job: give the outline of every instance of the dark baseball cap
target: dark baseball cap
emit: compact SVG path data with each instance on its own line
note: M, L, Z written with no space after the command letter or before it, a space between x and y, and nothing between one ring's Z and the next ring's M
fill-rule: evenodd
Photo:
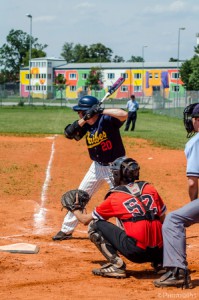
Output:
M199 102L194 108L191 116L193 117L191 118L199 117Z

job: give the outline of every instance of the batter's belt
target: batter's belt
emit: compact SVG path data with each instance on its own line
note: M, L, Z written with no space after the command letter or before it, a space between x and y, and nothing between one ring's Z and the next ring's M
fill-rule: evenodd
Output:
M105 163L96 161L96 163L97 163L102 166L109 166L109 163Z

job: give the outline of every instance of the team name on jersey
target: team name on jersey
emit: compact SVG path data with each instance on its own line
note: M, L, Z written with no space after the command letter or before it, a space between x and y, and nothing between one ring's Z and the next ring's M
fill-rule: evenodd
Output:
M99 134L97 130L93 136L92 135L91 137L89 132L87 132L86 137L88 148L90 148L98 145L103 141L107 140L107 136L106 132L103 131L100 133Z

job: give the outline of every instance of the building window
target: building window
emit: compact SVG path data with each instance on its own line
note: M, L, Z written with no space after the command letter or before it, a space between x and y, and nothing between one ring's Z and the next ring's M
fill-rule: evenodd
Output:
M128 86L122 85L121 88L121 92L127 92L128 90Z
M25 85L25 91L27 91L32 90L32 85L31 88L28 84L26 87Z
M141 73L134 73L134 79L141 79L142 75L141 77Z
M115 78L115 74L113 73L109 73L107 75L109 80L110 79L114 79Z
M52 62L48 62L48 67L52 67Z
M173 80L174 79L179 79L179 73L177 72L172 72L171 76Z
M159 78L159 74L157 73L155 73L154 76L154 78L157 78L155 79Z
M174 92L179 92L179 85L173 85L175 86L171 86L171 90Z
M85 80L88 78L88 74L87 73L83 73L82 75L82 79Z
M51 74L48 74L48 79L51 79L52 75L51 77Z
M134 92L141 92L142 90L142 86L134 86Z
M70 90L71 92L75 92L76 90L76 86L70 86Z
M123 79L128 79L128 74L126 73L121 73L121 77L125 78Z
M149 73L149 78L153 78L153 74L151 73Z
M83 92L88 91L88 86L82 86L82 91L85 91Z
M69 76L70 79L76 79L77 75L76 73L71 73Z

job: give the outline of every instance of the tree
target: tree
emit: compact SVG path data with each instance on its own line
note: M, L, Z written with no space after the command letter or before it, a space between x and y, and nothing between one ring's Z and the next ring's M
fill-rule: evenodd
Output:
M199 43L198 45L194 47L194 51L198 56L199 54Z
M80 44L76 44L73 50L74 63L75 62L80 62L78 63L83 62L81 63L89 62L89 53L88 46L83 46Z
M171 57L169 60L169 62L177 62L178 60L178 59Z
M74 62L73 47L73 43L65 43L62 48L62 52L61 55L66 61L68 63Z
M86 81L86 84L85 85L89 87L92 90L100 90L102 87L102 74L101 69L97 67L93 67L92 69L91 67L90 73L89 71L88 77Z
M111 49L106 47L102 44L101 43L93 44L89 46L78 44L74 45L73 43L65 43L63 46L61 56L68 62L66 63L71 63L98 62L109 62L111 61L112 51Z
M189 82L193 89L193 90L198 91L199 91L199 58L198 56L194 56L191 62L192 72L190 75Z
M129 62L144 62L143 58L140 56L130 56L132 57L128 60L126 61Z
M63 74L58 74L55 78L53 85L55 86L57 91L59 91L61 95L61 98L62 100L63 92L68 85L66 82L66 80Z
M103 44L99 43L95 44L93 44L89 47L88 51L89 49L90 62L111 62L111 58L113 51L109 48L105 47Z
M186 89L187 90L191 91L192 90L198 91L199 89L199 57L197 54L198 54L199 46L195 47L195 53L196 53L190 60L186 60L182 65L180 69L180 75L184 85Z
M192 72L192 69L191 60L186 60L182 65L180 69L180 76L183 82L183 86L188 90L193 90L193 88L190 84L189 79Z
M115 55L113 59L113 62L117 62L115 63L120 62L125 62L125 59L124 61L123 57Z
M31 51L31 57L33 58L46 57L46 53L42 50L40 49L32 48ZM25 66L28 66L29 64L29 51L28 51L23 59L23 63L21 63Z
M29 61L28 55L29 51L30 43L30 39L31 37L32 51L32 58L39 57L38 55L46 56L46 53L42 51L48 46L46 44L42 45L37 42L39 39L32 37L26 33L21 30L16 30L12 29L9 33L6 39L7 41L0 49L0 65L2 68L2 72L5 77L5 81L14 81L19 80L19 73L21 65Z

